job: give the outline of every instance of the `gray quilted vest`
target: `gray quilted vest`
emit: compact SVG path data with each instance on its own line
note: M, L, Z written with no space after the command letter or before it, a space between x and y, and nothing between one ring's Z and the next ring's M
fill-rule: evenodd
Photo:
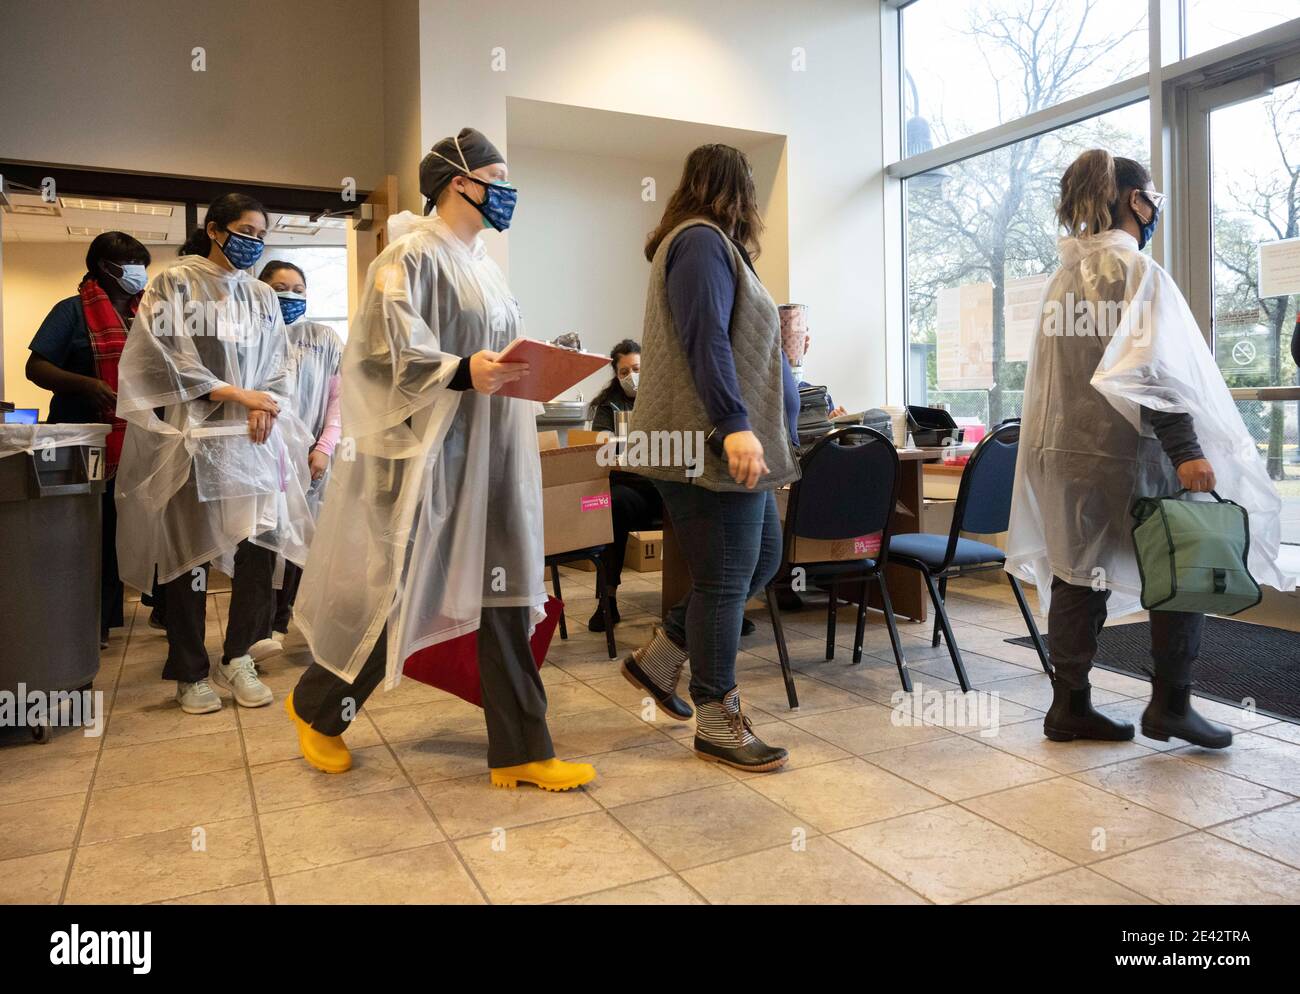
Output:
M687 227L703 223L718 230L731 253L737 285L729 332L741 396L748 411L751 427L761 443L770 473L759 480L756 490L775 489L800 477L785 415L779 317L775 303L733 242L714 223L692 218L678 225L662 240L652 261L643 331L640 380L630 426L630 456L635 456L640 443L642 456L627 468L649 478L695 483L713 491L743 491L747 488L731 479L725 460L697 442L708 435L713 428L696 391L684 347L672 318L666 286L667 253L674 238ZM680 453L697 460L690 472L674 446L681 440ZM658 454L660 458L644 458L645 453Z

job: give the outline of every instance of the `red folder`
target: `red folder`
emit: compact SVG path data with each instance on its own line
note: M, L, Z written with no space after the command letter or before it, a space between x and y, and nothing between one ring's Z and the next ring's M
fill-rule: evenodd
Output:
M611 362L607 356L581 351L530 339L521 338L513 341L501 353L499 362L526 362L530 367L527 375L501 388L497 395L545 402L551 401L561 393Z
M421 649L406 659L403 671L405 676L455 695L477 706L482 707L481 687L477 654L477 630L451 640ZM535 663L539 671L543 664L563 609L562 602L550 596L545 604L546 618L536 625L530 644Z

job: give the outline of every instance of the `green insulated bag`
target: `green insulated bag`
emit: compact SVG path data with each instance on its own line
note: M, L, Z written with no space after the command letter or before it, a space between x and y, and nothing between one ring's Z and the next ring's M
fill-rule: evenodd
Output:
M1186 489L1171 496L1139 498L1132 511L1136 522L1132 532L1142 583L1141 603L1145 609L1232 615L1258 604L1262 597L1261 589L1248 570L1249 522L1246 509L1213 493L1214 501L1180 500Z

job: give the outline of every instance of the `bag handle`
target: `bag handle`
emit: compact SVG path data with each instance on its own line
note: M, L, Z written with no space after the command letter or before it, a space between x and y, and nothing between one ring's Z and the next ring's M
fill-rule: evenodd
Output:
M1179 499L1185 494L1192 492L1186 488L1182 488L1170 496L1170 499ZM1208 491L1218 503L1232 503L1226 501L1217 494L1217 491L1212 490Z

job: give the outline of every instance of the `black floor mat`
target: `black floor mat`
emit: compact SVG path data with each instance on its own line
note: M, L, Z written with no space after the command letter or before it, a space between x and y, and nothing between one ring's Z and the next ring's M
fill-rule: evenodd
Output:
M1300 633L1274 628L1210 617L1206 621L1201 651L1195 670L1195 693L1240 708L1245 700L1253 700L1256 712L1291 721L1300 721ZM1095 665L1116 672L1151 679L1150 624L1142 622L1103 627ZM1032 640L1027 637L1007 638L1007 643L1033 648Z

